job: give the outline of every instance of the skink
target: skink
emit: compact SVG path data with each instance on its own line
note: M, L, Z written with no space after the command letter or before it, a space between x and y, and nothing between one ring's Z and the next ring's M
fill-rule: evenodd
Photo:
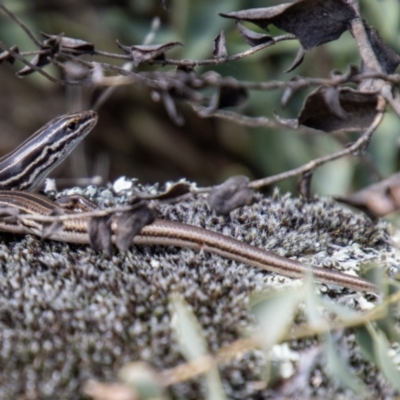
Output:
M16 208L20 214L48 216L52 214L58 205L41 195L25 192L20 189L31 189L57 164L63 160L73 148L93 128L97 121L97 115L92 110L60 117L52 121L21 145L16 150L0 160L0 189L12 189L10 190L0 190L0 207ZM269 271L295 278L302 278L309 267L297 261L286 258L216 232L183 223L159 219L141 229L141 233L133 238L133 245L166 245L205 251ZM313 276L322 283L333 284L359 291L376 291L375 286L362 278L318 267L312 267ZM88 219L82 218L72 218L64 221L62 228L50 233L47 239L62 242L81 244L89 244ZM41 237L43 230L43 222L29 219L7 217L0 220L0 230L17 234L31 234ZM13 179L12 173L13 167L18 170L18 179ZM114 223L112 229L117 229Z
M93 111L85 111L78 113L74 113L58 117L52 120L36 132L13 151L0 159L0 189L25 191L34 189L48 174L51 170L61 163L92 129L97 124L97 114Z

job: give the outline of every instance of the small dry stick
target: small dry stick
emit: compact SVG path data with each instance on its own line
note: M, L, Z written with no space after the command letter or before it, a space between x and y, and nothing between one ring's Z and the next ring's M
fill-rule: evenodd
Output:
M361 135L359 139L350 146L342 150L332 154L313 160L302 166L276 175L258 180L253 181L248 185L253 189L258 189L272 184L288 178L297 176L313 170L320 166L348 155L359 152L363 148L367 147L372 136L372 135L381 122L383 118L386 102L382 96L378 96L377 105L377 112L373 121L368 129Z

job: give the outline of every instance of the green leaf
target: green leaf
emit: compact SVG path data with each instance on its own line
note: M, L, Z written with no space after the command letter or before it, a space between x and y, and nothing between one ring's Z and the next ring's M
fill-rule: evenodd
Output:
M326 309L331 311L335 313L343 322L350 322L356 320L358 320L362 315L362 314L350 308L337 303L327 298L320 298L321 303Z
M196 319L190 307L180 295L174 294L170 296L170 302L173 308L172 322L172 326L176 334L177 339L180 346L180 349L186 360L192 361L208 354L207 344L202 333L201 328Z
M208 355L208 347L200 326L192 310L183 297L177 294L170 295L170 303L173 309L172 322L172 327L175 332L181 352L189 362ZM212 367L206 376L207 399L212 400L222 400L226 399L220 379L217 367Z
M122 382L127 384L140 394L140 398L144 400L151 399L160 399L165 398L164 388L162 387L160 378L157 371L153 370L149 365L143 362L132 362L123 366L118 373L118 377Z
M251 310L256 316L260 324L262 330L265 349L269 349L281 339L287 331L292 321L298 305L304 299L304 292L303 287L273 292L272 292L254 302L255 298L253 296L253 303L251 306Z
M371 335L368 329L364 326L356 329L355 334L355 338L358 345L365 359L377 365L377 361L375 356L374 347L374 339Z
M385 335L382 331L378 331L375 335L375 344L374 348L376 359L381 371L397 391L400 391L400 373L395 365L389 355L390 348L389 343Z
M327 367L331 374L334 379L338 381L339 385L343 388L351 390L358 395L362 395L364 399L368 392L367 387L363 384L361 380L352 373L348 365L340 356L341 352L340 349L336 348L333 342L331 335L327 333L325 344L325 351L327 362Z
M307 271L304 279L305 293L305 313L311 328L324 326L328 324L326 320L322 317L318 306L321 307L321 301L320 296L317 295L316 289L311 271Z

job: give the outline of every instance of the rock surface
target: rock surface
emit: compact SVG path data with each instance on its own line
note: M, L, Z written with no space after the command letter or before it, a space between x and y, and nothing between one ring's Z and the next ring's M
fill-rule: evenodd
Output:
M192 307L212 352L241 337L242 333L254 327L255 319L246 309L248 296L253 292L300 283L216 256L184 249L157 246L133 247L123 255L115 252L109 260L86 246L61 244L29 236L18 237L8 234L0 234L0 330L2 339L0 345L0 398L44 399L49 398L77 399L82 397L82 384L89 378L106 381L115 380L119 368L129 361L142 360L161 370L184 361L171 330L168 295L179 292ZM255 203L232 212L226 217L215 216L202 197L198 196L174 205L163 205L160 211L163 217L214 230L288 257L292 257L316 265L357 272L360 262L385 259L385 266L395 269L399 262L398 252L388 245L388 233L386 223L373 224L367 217L353 212L327 199L316 199L310 203L276 193L270 199L257 194ZM272 398L283 391L259 390L251 383L262 379L264 361L262 353L253 351L222 366L220 371L227 397L234 399ZM318 366L311 370L304 393L321 398L337 387L324 376L319 386L315 383L321 372ZM124 203L126 196L113 194L111 189L88 188L82 192L103 206ZM170 393L177 398L200 398L205 394L200 380L172 387ZM328 288L322 285L325 295L340 299L352 292L338 287ZM391 393L382 379L376 379L368 383L373 391ZM354 305L363 296L357 293L349 299ZM296 351L311 352L298 344Z

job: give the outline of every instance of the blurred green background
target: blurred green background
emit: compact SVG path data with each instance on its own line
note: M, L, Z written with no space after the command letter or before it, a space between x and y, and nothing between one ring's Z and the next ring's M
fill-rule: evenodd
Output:
M338 141L326 134L306 135L282 129L248 128L215 118L201 119L184 103L178 104L186 122L183 127L177 127L169 118L162 104L152 101L149 89L136 85L118 87L100 110L100 122L84 143L52 176L72 179L64 184L74 184L74 178L101 174L105 183L122 175L136 177L143 183L163 182L185 177L203 186L218 183L232 175L244 174L254 179L272 175L298 166L310 160L340 149ZM168 53L169 58L212 59L213 39L223 29L226 34L229 55L250 48L239 35L232 20L219 17L218 13L256 7L265 7L281 3L277 1L237 0L170 0L168 13L157 0L7 0L3 3L24 21L38 37L40 31L52 34L62 33L94 43L97 49L119 53L115 39L126 45L141 44L150 30L153 19L157 17L162 21L152 43L179 41L185 45ZM99 89L69 90L62 86L53 84L37 73L21 80L13 74L23 66L17 61L14 66L4 63L0 65L0 154L6 154L46 122L55 116L77 108L88 108L101 93ZM301 66L291 73L283 72L290 66L299 46L297 41L283 42L237 62L195 69L199 73L214 69L222 75L252 81L288 80L295 75L314 77L328 77L334 68L345 72L349 64L361 65L356 45L350 33L346 32L339 40L316 48L307 54ZM375 181L378 175L354 158L345 158L317 170L313 182L313 192L320 194L346 194ZM369 157L382 178L398 170L400 126L399 118L388 110L383 123L375 134L369 149ZM380 31L381 37L400 54L400 2L396 0L361 0L363 17ZM236 110L247 115L273 117L274 109L281 116L295 118L300 110L305 97L313 88L298 92L285 111L280 108L281 90L265 92L251 90L249 100ZM0 39L8 45L18 45L20 51L34 50L35 46L21 29L0 11ZM297 178L278 184L283 191L296 191ZM50 66L45 70L56 76L62 76L57 68ZM174 67L140 67L145 70L170 70ZM95 57L94 59L122 65L121 61ZM341 140L356 139L355 134L342 136ZM249 28L259 31L254 25L246 24ZM274 28L273 34L281 33Z

